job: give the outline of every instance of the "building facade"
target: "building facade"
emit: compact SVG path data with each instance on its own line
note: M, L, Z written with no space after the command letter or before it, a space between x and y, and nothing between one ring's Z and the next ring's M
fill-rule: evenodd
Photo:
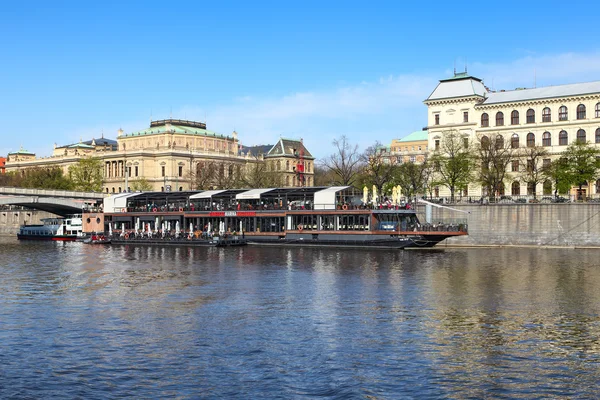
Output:
M390 146L389 152L393 162L400 163L411 162L421 164L427 159L428 148L429 144L428 137L429 135L427 130L420 130L412 133L400 139L393 139Z
M548 163L560 156L568 146L576 141L582 141L600 147L600 81L529 89L519 89L508 91L491 91L483 84L482 80L464 73L458 73L452 78L441 80L433 92L424 102L428 108L428 144L430 151L438 150L444 131L455 131L469 141L480 140L485 137L493 143L497 140L509 143L514 148L531 147L540 146L548 151L548 157L542 161ZM551 182L546 181L533 188L519 181L517 172L513 164L503 191L508 194L529 194L533 191L540 195L552 193ZM584 194L600 194L600 179L586 187ZM483 194L480 186L472 183L466 192L474 197ZM445 188L439 188L442 196L450 194Z
M270 160L275 162L289 159L289 154L252 154L242 150L235 130L231 135L221 135L206 129L206 124L199 122L170 119L168 120L152 121L149 128L130 133L119 130L116 140L101 138L64 146L55 146L52 156L39 158L32 154L23 151L9 154L6 167L7 171L15 171L38 167L61 167L66 174L70 166L75 164L83 157L95 157L101 160L104 179L103 190L107 193L118 193L130 189L137 182L143 181L155 191L180 191L198 189L229 187L255 163L266 163ZM312 185L314 172L307 172L304 182L292 182L292 186ZM305 157L306 171L314 171L314 157ZM309 154L299 140L295 147ZM288 174L288 170L282 170L282 174Z

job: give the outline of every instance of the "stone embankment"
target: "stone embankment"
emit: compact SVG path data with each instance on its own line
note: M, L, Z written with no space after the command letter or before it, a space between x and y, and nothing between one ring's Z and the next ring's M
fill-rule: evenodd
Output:
M6 236L9 235L16 235L21 225L41 224L41 219L55 217L55 215L47 212L35 210L22 210L21 208L8 207L0 209L0 235Z
M455 205L451 207L464 211L469 211L470 215L447 209L433 207L433 223L438 219L466 218L468 222L469 236L447 239L438 246L515 246L600 247L600 204L594 203L569 203L565 204L537 204ZM425 206L419 205L418 209L420 220L425 221Z

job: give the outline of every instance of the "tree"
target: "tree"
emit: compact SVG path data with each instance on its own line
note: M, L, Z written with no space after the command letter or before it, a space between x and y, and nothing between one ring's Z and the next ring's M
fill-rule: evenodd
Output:
M209 190L213 188L215 176L216 176L216 167L214 162L210 161L206 162L202 161L197 163L196 166L195 171L189 173L189 177L191 184L192 189L197 190Z
M581 198L583 185L595 179L598 173L600 166L598 159L600 155L600 150L589 145L589 143L578 141L576 141L570 145L563 154L563 157L567 160L569 181L573 185L578 186L578 197Z
M431 171L427 162L419 164L408 162L399 165L395 170L394 181L401 186L402 193L408 198L415 197L420 193L424 193L426 184Z
M493 196L504 193L504 180L508 177L507 168L513 158L516 149L513 148L510 143L505 141L503 136L499 134L492 140L484 135L478 137L478 142L476 145L476 151L481 167L477 173L479 182L488 195Z
M447 187L450 191L451 202L454 202L455 192L466 188L471 180L474 163L473 153L470 149L468 143L458 131L454 130L450 130L442 133L442 137L440 143L440 148L435 150L430 160L434 173L433 182L434 186L438 184Z
M131 182L131 190L135 192L140 191L150 191L154 190L152 185L146 178L142 177L142 178L135 180Z
M280 187L282 186L282 177L281 173L273 170L272 165L264 161L261 152L256 154L253 154L254 160L247 164L244 176L240 177L240 185L247 188L257 188Z
M63 170L59 167L45 168L36 167L27 169L20 172L14 172L6 174L3 174L3 185L18 187L44 189L69 190L73 189L73 184L71 180L63 174Z
M557 197L559 193L567 193L571 187L568 160L564 157L562 157L553 161L547 166L542 168L543 175L552 181L554 185L554 196Z
M99 192L102 191L103 181L103 167L102 162L99 158L93 157L81 157L77 163L69 167L69 176L72 181L75 190Z
M393 179L396 171L397 165L388 155L386 149L382 146L380 142L376 141L375 144L367 148L361 157L364 166L363 170L366 176L366 183L373 185L377 188L379 194L383 194L383 188L385 184Z
M335 152L321 161L322 168L333 172L335 179L331 183L343 186L353 186L356 182L357 175L360 171L361 156L358 150L358 145L352 146L349 142L346 136L342 135L339 139L336 139L332 142L335 148Z
M527 184L528 190L528 194L532 194L536 199L536 186L544 181L545 177L544 170L542 167L543 159L549 156L549 152L544 147L538 146L531 147L526 147L519 149L518 157L521 172L520 177L523 182Z

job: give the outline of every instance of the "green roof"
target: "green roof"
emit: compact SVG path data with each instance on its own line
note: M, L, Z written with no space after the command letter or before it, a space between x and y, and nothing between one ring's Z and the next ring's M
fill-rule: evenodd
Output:
M170 133L196 135L218 137L223 138L227 137L224 135L215 133L215 132L204 129L193 127L186 126L170 125L168 132L166 125L152 127L142 130L122 135L122 137L130 137L152 135Z
M14 152L11 152L7 154L9 155L36 155L33 153L29 152L21 147L18 151Z
M96 147L82 143L77 143L69 146L67 147L71 148L82 148L93 149Z
M417 131L409 134L401 139L399 139L399 142L404 142L423 141L428 140L428 131L426 130L420 130L422 131Z

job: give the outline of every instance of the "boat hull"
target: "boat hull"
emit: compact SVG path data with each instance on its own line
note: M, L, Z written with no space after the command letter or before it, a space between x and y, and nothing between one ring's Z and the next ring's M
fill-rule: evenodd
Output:
M29 235L17 234L17 239L20 240L44 241L77 241L77 235L69 235L51 236L33 235Z

